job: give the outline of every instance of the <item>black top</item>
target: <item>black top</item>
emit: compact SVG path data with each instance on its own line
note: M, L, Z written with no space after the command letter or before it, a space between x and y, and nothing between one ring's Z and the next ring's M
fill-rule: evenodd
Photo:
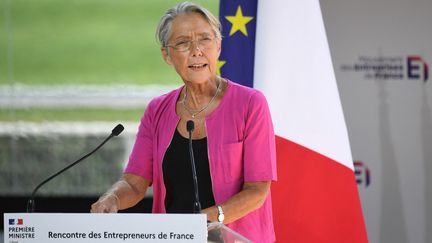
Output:
M195 196L192 172L191 162L189 154L189 140L181 135L176 129L172 140L165 154L163 162L163 176L166 189L165 206L167 213L193 213ZM195 160L195 164L197 175L200 201L202 209L215 205L213 194L209 165L207 146L207 138L197 139L192 141Z

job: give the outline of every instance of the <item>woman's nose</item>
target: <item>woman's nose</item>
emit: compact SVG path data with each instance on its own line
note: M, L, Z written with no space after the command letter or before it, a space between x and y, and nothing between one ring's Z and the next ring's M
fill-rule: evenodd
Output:
M199 41L192 41L191 44L191 51L192 55L202 55L202 50L200 46Z

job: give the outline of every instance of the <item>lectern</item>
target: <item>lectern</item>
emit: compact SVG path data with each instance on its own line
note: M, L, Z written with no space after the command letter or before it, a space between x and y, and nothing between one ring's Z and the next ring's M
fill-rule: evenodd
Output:
M197 243L210 242L217 243L221 242L228 243L244 243L252 242L224 225L219 223L211 223L207 224L205 214L199 214L88 214L66 213L4 213L4 243L29 243L40 242L47 243L54 242L58 243L67 242L82 243L95 242L113 243L122 242L126 243L133 242L151 242L157 243L168 242L173 243L178 242Z

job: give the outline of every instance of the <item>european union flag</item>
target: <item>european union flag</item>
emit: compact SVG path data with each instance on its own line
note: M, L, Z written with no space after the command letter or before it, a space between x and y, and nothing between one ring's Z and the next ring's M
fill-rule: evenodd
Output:
M222 27L222 50L218 65L221 76L225 77L235 82L246 86L253 87L254 60L255 40L257 5L257 0L220 0L220 7L219 16Z

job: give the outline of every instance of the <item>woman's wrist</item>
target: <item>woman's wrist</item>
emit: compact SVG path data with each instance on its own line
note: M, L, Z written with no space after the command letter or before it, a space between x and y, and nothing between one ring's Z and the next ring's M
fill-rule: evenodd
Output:
M213 222L217 222L218 211L217 206L213 206L202 210L201 213L208 215L207 216L207 220Z

